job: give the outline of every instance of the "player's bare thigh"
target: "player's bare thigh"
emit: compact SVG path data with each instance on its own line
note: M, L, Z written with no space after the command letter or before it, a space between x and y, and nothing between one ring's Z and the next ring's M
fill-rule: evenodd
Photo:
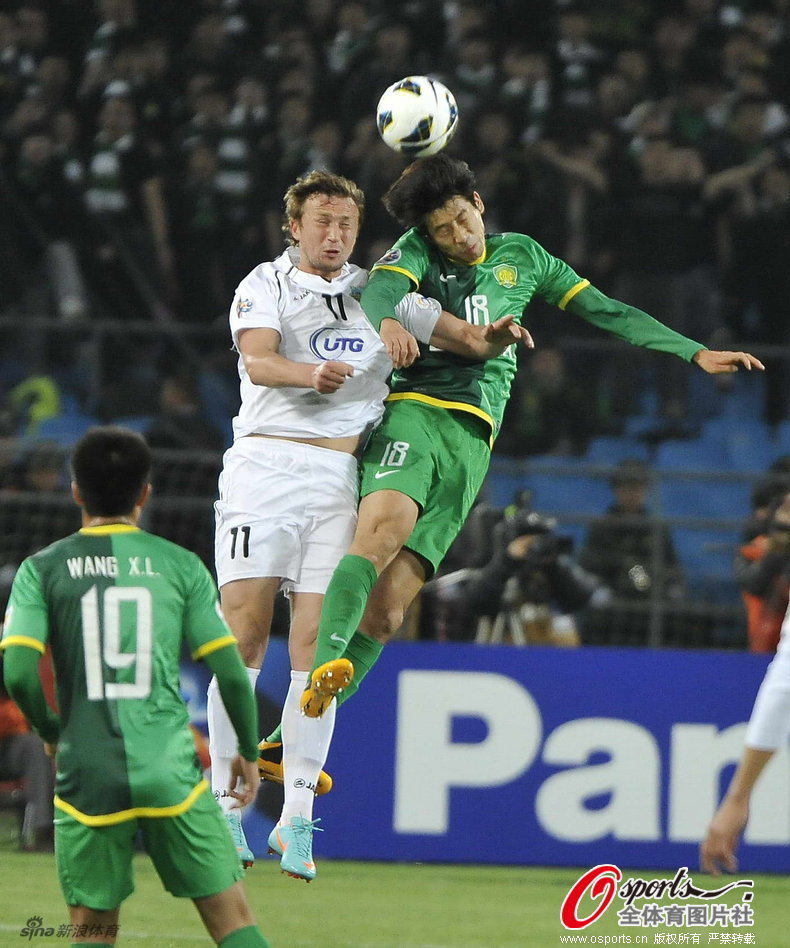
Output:
M220 590L220 597L223 614L234 636L237 640L242 658L246 666L252 668L260 668L265 654L271 628L275 600L280 584L280 579L275 577L264 577L234 580L223 584Z
M380 576L394 560L410 535L417 520L419 509L415 501L407 495L395 490L380 490L367 495L360 502L357 526L349 554L365 557L372 562Z
M424 568L420 559L408 550L402 549L378 579L370 595L360 627L364 633L384 644L394 635L403 623L406 611L419 593L426 580Z

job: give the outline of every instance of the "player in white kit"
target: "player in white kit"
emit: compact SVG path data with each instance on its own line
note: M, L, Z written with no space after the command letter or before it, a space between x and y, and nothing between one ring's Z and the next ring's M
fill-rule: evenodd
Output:
M299 701L311 669L323 595L337 563L347 550L355 530L358 495L356 455L381 417L393 360L357 302L368 273L347 262L356 241L365 199L353 181L318 170L298 180L285 195L285 219L292 246L274 261L258 265L239 285L230 310L230 329L239 357L241 408L234 422L234 444L225 454L216 509L215 556L223 613L236 638L254 689L267 645L276 595L281 588L289 595L291 614L289 641L291 680L282 715L284 809L269 842L286 874L309 880L315 876L312 849L314 795L331 783L323 771L334 726L334 708L317 720L301 715ZM506 319L489 326L475 326L442 311L437 302L412 293L402 302L398 318L417 339L473 359L491 358L519 339L531 346L528 333ZM208 717L213 789L228 818L243 863L253 862L233 799L224 796L237 743L214 680L208 693Z
M740 837L748 821L750 800L757 781L773 755L790 740L790 608L787 609L782 626L780 639L776 654L769 666L757 694L747 729L742 756L725 795L710 824L701 845L701 865L704 871L718 875L722 867L731 872L737 869L736 851ZM771 537L773 552L790 557L790 492L786 492L773 514Z

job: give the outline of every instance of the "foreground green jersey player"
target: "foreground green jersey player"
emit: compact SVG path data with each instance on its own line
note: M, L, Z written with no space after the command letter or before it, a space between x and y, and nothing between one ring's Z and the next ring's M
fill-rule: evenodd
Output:
M395 320L394 305L414 288L441 301L442 308L471 323L486 324L508 313L520 316L535 295L638 346L671 353L711 373L738 371L738 366L764 368L757 359L745 352L714 352L679 334L639 310L608 298L527 235L511 233L486 235L483 220L484 205L467 164L443 154L414 161L384 195L388 211L408 230L375 266L361 301L368 317L379 330L395 364L406 367L395 372L383 422L370 441L363 457L359 519L352 547L336 569L323 603L315 664L301 704L308 716L320 716L337 693L343 701L354 691L380 653L382 645L400 627L406 609L439 565L461 527L486 474L491 444L499 429L517 365L513 348L488 361L475 361L421 347Z
M257 787L257 709L236 644L219 611L215 586L205 566L194 554L137 528L138 517L150 494L151 454L143 438L123 428L92 428L77 445L72 458L74 499L82 509L82 529L25 560L14 581L0 647L5 650L5 685L57 759L55 838L59 877L75 930L99 935L74 944L114 944L121 902L133 891L132 858L138 829L165 887L176 896L192 898L211 936L224 948L251 948L268 944L254 924L242 885L243 869L227 825L198 765L186 707L180 694L179 665L183 643L215 673L239 741L230 791L242 805L250 802ZM38 658L50 646L57 681L58 715L48 708L37 674Z

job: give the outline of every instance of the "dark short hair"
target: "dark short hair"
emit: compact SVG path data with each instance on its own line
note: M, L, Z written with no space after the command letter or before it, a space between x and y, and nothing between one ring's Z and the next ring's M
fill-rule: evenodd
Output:
M93 516L116 516L130 514L150 477L152 462L150 449L142 436L128 429L118 426L92 427L78 442L72 454L71 463L72 474L81 495L86 512Z
M314 170L301 177L286 190L284 198L283 232L290 243L294 243L290 230L290 221L301 219L305 202L309 197L318 194L333 197L350 198L358 208L360 227L364 216L365 202L364 193L355 182L338 174L323 170Z
M473 203L476 189L475 176L466 162L441 153L430 157L417 159L408 166L390 187L382 199L386 209L404 228L423 226L426 216L441 207L454 197L461 196Z

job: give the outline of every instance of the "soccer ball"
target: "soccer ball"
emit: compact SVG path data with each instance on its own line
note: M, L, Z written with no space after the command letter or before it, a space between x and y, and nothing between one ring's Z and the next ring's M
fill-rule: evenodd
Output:
M436 154L449 142L456 129L458 121L458 109L452 93L440 81L424 76L409 76L394 83L382 94L377 107L377 123L379 132L383 140L389 147L410 157L421 157Z

